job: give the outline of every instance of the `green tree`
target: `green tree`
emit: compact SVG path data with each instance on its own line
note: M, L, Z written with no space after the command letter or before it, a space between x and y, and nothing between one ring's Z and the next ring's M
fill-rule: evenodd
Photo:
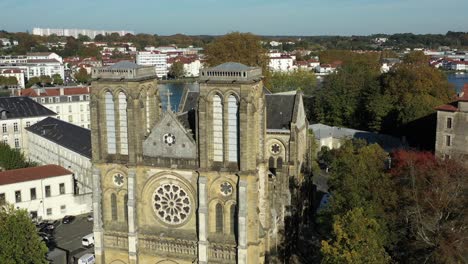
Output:
M29 217L27 211L22 209L16 210L12 205L6 205L4 206L0 206L0 263L21 263L44 264L49 262L46 259L46 254L48 250L44 242L42 242L36 231L36 228Z
M403 59L403 62L407 64L426 64L426 66L429 62L429 57L425 55L423 51L413 51L415 52L411 52L405 55Z
M52 74L53 84L56 85L63 85L64 82L63 79L62 79L60 74L54 74L53 76Z
M348 263L353 264L377 264L390 263L391 259L384 248L385 243L384 238L380 237L381 232L379 223L374 219L367 216L362 208L354 208L349 211L343 216L337 216L333 224L333 239L329 241L322 241L322 245L321 252L323 256L322 263L327 264L344 264Z
M206 46L205 52L206 58L206 63L210 66L215 66L227 62L236 62L251 66L256 66L261 67L266 71L268 63L268 58L266 55L266 51L261 44L261 40L258 36L248 33L233 32L218 38Z
M87 73L86 69L82 68L79 69L79 70L74 76L77 81L81 83L87 83L89 82L91 78L90 74Z
M17 81L16 77L10 76L8 77L4 76L0 76L0 87L2 86L17 85L18 83L18 79Z
M23 154L20 150L10 148L10 146L4 143L0 143L0 167L4 169L4 170L8 170L29 167L33 167L38 165L36 163L27 161Z
M174 62L171 66L169 70L168 75L172 77L173 78L177 79L183 77L185 73L184 70L184 66L182 62Z
M51 84L53 80L50 76L46 75L42 75L39 77L34 77L30 78L26 84L26 87L30 87L36 84L37 85L41 86L45 86L47 84Z
M310 71L301 70L297 70L290 73L282 72L276 72L272 73L268 83L269 87L272 92L281 92L298 90L303 91L306 96L310 96L314 95L316 88L317 81L316 77L314 73Z

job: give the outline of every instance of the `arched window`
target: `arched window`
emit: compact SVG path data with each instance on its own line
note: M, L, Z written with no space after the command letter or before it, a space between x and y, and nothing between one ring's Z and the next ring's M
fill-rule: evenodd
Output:
M233 94L228 97L228 151L229 149L228 161L233 162L238 162L238 153L239 134L238 127L239 129L238 120L238 103L236 98Z
M128 221L128 196L127 193L124 197L124 213L125 221L129 222Z
M112 194L111 197L111 210L112 220L115 221L117 220L117 199L115 194Z
M275 168L275 161L273 157L270 157L269 160L268 165L269 163L269 167L270 169Z
M221 98L219 95L214 95L213 98L213 160L221 162L224 160L223 145L223 110Z
M145 105L146 115L146 126L147 130L150 130L150 106L150 92L149 87L146 94L146 101Z
M120 153L124 155L128 155L128 143L127 122L127 100L126 95L122 92L120 92L118 97L119 115L120 140Z
M106 92L105 95L105 115L106 119L107 141L107 153L110 154L115 154L116 152L116 139L115 120L115 116L114 103L113 96L110 92Z
M218 233L222 233L223 231L223 210L222 205L218 203L216 206L216 232Z
M277 160L277 169L282 169L283 161L282 157L279 157Z
M237 219L236 206L234 203L230 208L230 233L235 235L237 230L236 223L237 225Z

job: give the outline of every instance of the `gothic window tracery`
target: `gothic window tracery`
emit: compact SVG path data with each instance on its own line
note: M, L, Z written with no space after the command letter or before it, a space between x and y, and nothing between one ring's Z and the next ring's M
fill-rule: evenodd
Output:
M115 116L114 103L113 96L110 92L106 92L105 95L105 116L106 120L107 142L107 153L110 154L115 154L116 152L116 139L115 120Z
M213 96L213 104L212 102L213 110L213 160L221 163L224 159L223 140L223 112L222 101L220 96L217 94Z
M228 97L228 146L229 150L228 155L228 161L233 162L238 162L238 140L239 134L238 127L238 103L236 98L233 94Z
M222 205L218 203L217 205L216 203L216 210L215 208L216 218L216 229L215 227L216 233L222 233L223 231L223 209Z
M119 115L120 140L120 153L124 155L128 155L128 143L127 122L127 100L126 95L122 92L120 92L118 97Z
M114 222L115 221L117 220L117 199L116 194L112 193L114 194L111 194L111 218Z
M232 194L233 190L233 189L232 185L228 182L223 182L220 186L220 190L222 195L224 196L228 196Z
M154 209L158 218L167 224L174 225L182 224L187 220L190 215L192 207L190 199L186 190L176 184L171 183L169 184L164 184L158 187L153 195Z

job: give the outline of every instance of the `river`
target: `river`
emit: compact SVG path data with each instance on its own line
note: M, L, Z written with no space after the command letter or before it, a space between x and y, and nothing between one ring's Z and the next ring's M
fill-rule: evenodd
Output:
M449 82L455 85L455 88L457 93L461 92L462 89L465 83L468 84L468 73L463 73L465 74L449 74L447 77Z
M170 83L158 84L158 85L163 111L167 111L167 98L168 100L167 92L170 91L170 99L171 107L172 111L177 112L181 99L184 89L187 88L192 91L198 91L199 84L196 82L192 83Z

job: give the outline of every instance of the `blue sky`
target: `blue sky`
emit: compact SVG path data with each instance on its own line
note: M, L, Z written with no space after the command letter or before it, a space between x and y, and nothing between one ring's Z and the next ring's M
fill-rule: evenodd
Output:
M149 33L163 35L169 35L178 33L219 35L234 31L249 32L264 35L366 35L376 33L445 33L449 31L468 31L468 0L313 0L202 0L112 0L82 0L76 1L60 0L0 0L0 29L16 32L30 30L34 27L103 29L108 30L132 30L138 33Z

